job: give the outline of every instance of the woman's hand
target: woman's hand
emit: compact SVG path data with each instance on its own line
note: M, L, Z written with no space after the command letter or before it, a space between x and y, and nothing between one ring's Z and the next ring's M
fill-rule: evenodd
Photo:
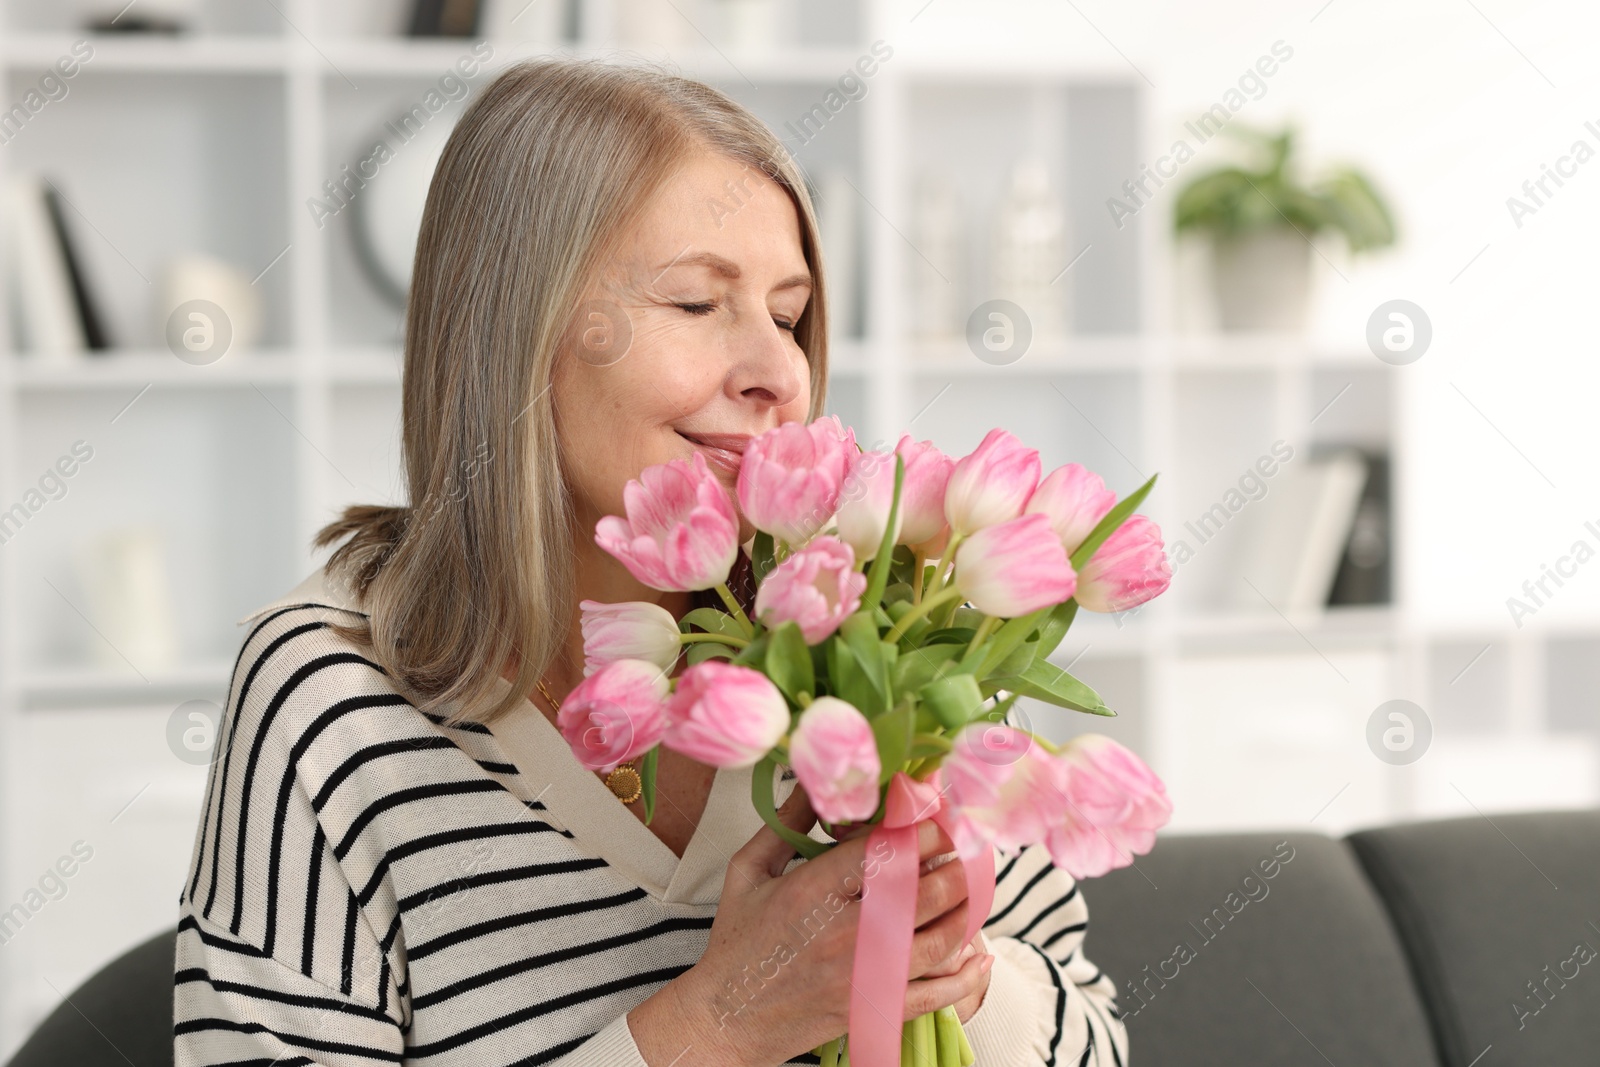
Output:
M698 1064L778 1065L847 1031L862 878L894 856L884 841L869 852L865 833L783 874L795 850L766 825L731 858L707 949L700 962L628 1015L637 1042L648 1063L667 1065L689 1045ZM966 920L966 877L958 859L919 874L907 995L900 1022L951 1004L975 1008L987 983L983 954L975 952L958 959ZM799 785L777 813L783 823L805 834L816 819ZM953 846L937 825L926 821L918 826L920 859L951 851Z

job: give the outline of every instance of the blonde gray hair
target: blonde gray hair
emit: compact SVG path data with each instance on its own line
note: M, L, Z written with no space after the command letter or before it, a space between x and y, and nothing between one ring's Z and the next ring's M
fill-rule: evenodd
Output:
M585 295L660 185L694 153L710 151L758 169L787 192L797 208L802 250L816 286L794 333L810 362L811 419L823 411L827 371L825 292L816 219L803 177L779 139L749 111L715 88L651 67L587 60L545 59L517 63L499 75L467 106L445 146L426 198L405 317L402 445L410 507L352 506L314 538L318 548L343 540L326 565L359 596L367 623L338 629L367 648L400 689L425 710L458 702L449 719L491 722L522 704L563 647L578 616L572 546L580 535L563 468L563 455L550 388L558 357L572 354ZM518 672L503 700L487 703L503 667L516 660Z

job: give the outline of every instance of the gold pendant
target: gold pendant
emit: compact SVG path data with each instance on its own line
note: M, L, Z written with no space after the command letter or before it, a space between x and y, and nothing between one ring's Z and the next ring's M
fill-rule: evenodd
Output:
M642 794L642 780L640 775L631 763L625 762L617 766L605 779L606 785L623 804L634 803Z

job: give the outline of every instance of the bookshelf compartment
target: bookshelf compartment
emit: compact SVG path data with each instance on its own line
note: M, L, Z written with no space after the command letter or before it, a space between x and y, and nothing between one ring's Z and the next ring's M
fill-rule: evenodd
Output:
M96 70L91 59L69 83L70 93L37 113L7 146L8 173L41 172L64 197L62 219L113 348L165 347L164 272L175 257L199 253L225 261L237 276L236 284L247 302L259 302L259 345L280 346L290 342L288 223L284 212L287 141L282 77L271 74L209 75ZM8 97L18 98L33 85L33 76L13 72L5 80ZM235 349L245 347L248 310L223 306L237 326ZM116 168L103 164L108 155L119 159Z
M1504 730L1510 725L1512 692L1510 650L1506 643L1486 640L1442 641L1430 645L1427 655L1427 674L1431 699L1426 710L1432 718L1436 734L1467 735L1490 735Z
M1548 638L1545 648L1547 719L1546 726L1552 730L1588 734L1595 743L1600 744L1600 631Z
M296 510L293 459L302 441L287 420L297 417L289 389L248 387L200 392L153 387L130 406L131 389L34 396L21 414L18 455L8 483L33 514L7 544L27 625L18 630L20 661L33 671L96 666L135 682L189 663L232 655L235 619L291 587L299 564L292 524ZM127 623L133 614L166 622ZM45 499L36 502L25 495L32 488Z
M932 373L916 375L912 384L910 433L919 440L931 440L949 455L960 457L973 451L991 428L1003 427L1040 453L1042 475L1067 462L1079 463L1100 475L1119 496L1129 493L1155 472L1145 453L1140 402L1140 384L1136 373L1096 373L1045 375L1024 374L957 379Z

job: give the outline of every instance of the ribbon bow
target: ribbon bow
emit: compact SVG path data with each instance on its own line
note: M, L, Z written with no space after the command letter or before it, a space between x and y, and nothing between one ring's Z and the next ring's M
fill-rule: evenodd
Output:
M930 818L955 841L951 816L938 789L899 770L891 779L886 795L884 819L868 835L868 849L876 855L879 841L890 844L890 858L864 877L856 948L853 962L848 1045L852 1067L899 1067L901 1055L902 1013L908 984L920 862L917 823ZM963 861L968 891L967 927L962 943L970 942L988 916L993 902L995 874L993 852L987 847L979 858Z

